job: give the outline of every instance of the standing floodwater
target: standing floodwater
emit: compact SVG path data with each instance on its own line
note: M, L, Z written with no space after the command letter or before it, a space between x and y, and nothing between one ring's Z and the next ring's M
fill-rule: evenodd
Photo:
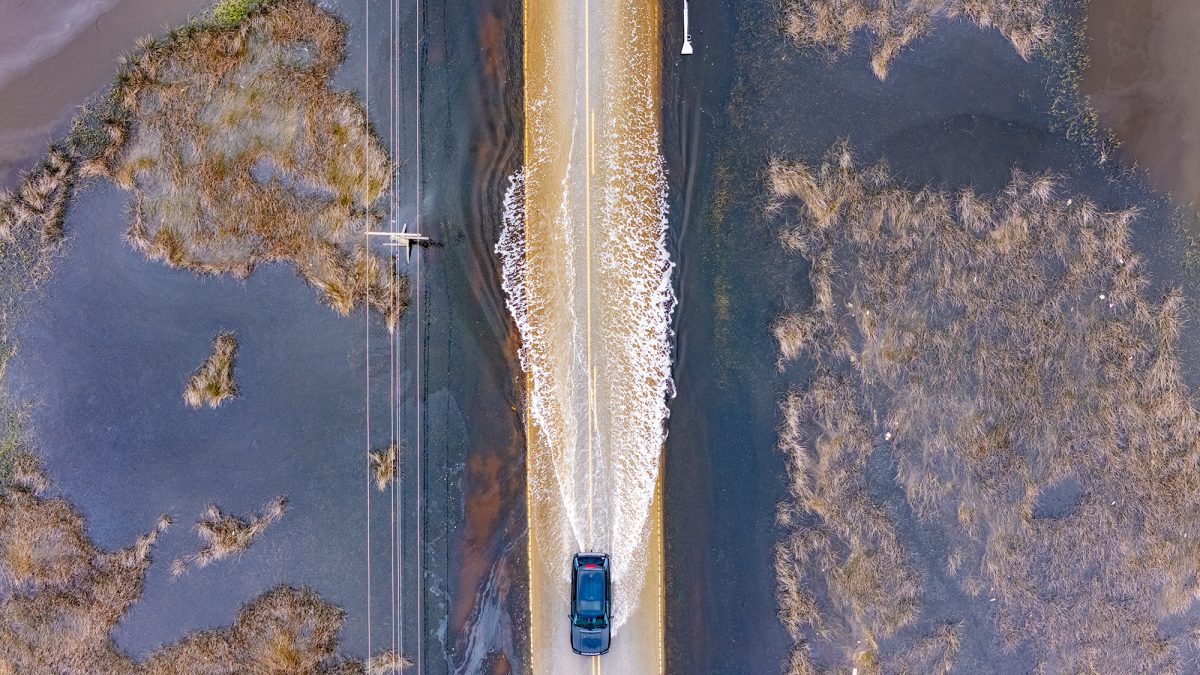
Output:
M41 0L35 3L18 0L0 0L0 112L0 186L9 187L15 183L20 171L27 169L44 151L48 143L63 132L80 104L110 77L118 57L131 49L139 36L163 31L163 26L179 24L190 15L201 13L212 3L205 0Z
M661 670L661 518L659 502L659 467L670 386L670 317L674 304L666 242L665 181L659 137L659 17L656 3L631 0L592 1L543 0L525 5L526 167L514 177L506 202L505 229L497 248L504 258L504 286L522 339L521 360L528 377L528 488L530 529L531 645L534 671L586 668L590 664L568 651L567 622L570 556L577 551L609 552L614 567L613 652L608 658L624 670Z
M1200 45L1195 38L1200 26L1200 5L1192 0L1145 0L1139 3L1122 0L1093 0L1088 6L1088 67L1080 84L1099 114L1101 123L1112 129L1122 144L1123 159L1146 168L1156 187L1169 192L1182 204L1195 204L1200 197L1200 74L1197 70L1200 59Z

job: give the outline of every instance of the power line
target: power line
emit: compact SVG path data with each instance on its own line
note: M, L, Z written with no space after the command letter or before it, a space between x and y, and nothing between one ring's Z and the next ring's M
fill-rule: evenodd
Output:
M423 668L423 640L424 636L423 597L424 582L423 573L423 543L422 539L423 521L422 486L424 481L422 435L423 420L421 412L421 402L424 394L422 379L423 355L422 331L423 317L421 309L422 301L421 278L423 252L418 253L415 274L417 359L416 368L416 449L417 470L416 495L417 585L417 671L419 675ZM423 26L422 21L422 0L415 0L416 12L415 70L416 74L415 90L416 105L415 124L416 206L415 219L417 232L421 232L421 187L422 183L421 146L421 74Z
M371 557L371 530L370 532L372 482L370 420L371 405L370 400L370 302L364 302L365 330L366 376L366 392L365 429L366 448L364 453L366 481L366 584L367 658L372 654ZM370 13L369 0L364 0L364 95L365 107L364 111L363 174L363 198L364 220L368 231L370 221L368 197L368 189L369 183L365 167L369 166L370 122ZM363 275L368 274L365 265Z
M403 525L397 517L397 500L402 499L403 489L399 474L398 439L400 398L398 394L397 359L396 338L389 339L390 367L389 399L391 418L391 444L397 449L391 491L391 562L388 574L392 580L392 649L403 651L403 576L400 570L403 546ZM396 216L399 206L398 188L399 184L399 121L397 80L399 56L397 41L398 33L398 0L391 0L389 8L389 142L393 164L391 169L393 185L390 197L391 217L389 231L396 232ZM391 300L394 308L398 308L398 286L393 282ZM393 258L389 262L391 266L389 273L395 278L397 261Z

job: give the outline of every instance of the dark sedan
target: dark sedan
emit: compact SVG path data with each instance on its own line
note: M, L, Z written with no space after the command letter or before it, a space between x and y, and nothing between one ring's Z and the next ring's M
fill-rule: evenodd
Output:
M611 604L611 587L609 558L606 554L580 553L574 556L572 571L571 606L571 647L577 653L583 655L599 655L607 652L610 644Z

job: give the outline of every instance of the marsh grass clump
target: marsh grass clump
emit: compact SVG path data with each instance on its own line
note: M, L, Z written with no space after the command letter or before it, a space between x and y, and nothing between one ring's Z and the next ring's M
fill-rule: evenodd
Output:
M260 4L234 0L220 4L212 25L193 23L174 31L164 40L147 40L125 62L111 96L123 110L101 125L109 144L86 163L87 173L105 175L133 194L127 241L148 257L203 274L229 274L243 279L263 262L288 262L343 315L362 301L377 309L391 328L403 308L393 298L407 294L396 272L366 249L363 233L380 219L391 177L390 164L361 107L350 93L333 91L327 82L344 55L345 26L307 0L282 0Z
M382 491L396 479L398 464L398 454L399 446L397 442L392 442L387 448L370 451L369 459L377 490Z
M279 586L255 598L241 609L232 625L228 628L194 634L154 655L146 662L149 673L235 671L237 665L249 672L282 673L320 672L321 665L336 655L337 635L344 617L342 610L322 600L310 589Z
M1053 34L1049 10L1050 0L785 0L783 4L783 28L787 36L800 48L821 48L833 53L844 53L850 49L854 35L862 29L874 33L871 68L879 79L885 79L891 63L901 50L927 33L939 17L966 17L982 28L994 28L1006 37L1025 60L1047 47Z
M109 553L96 549L86 536L82 517L65 500L44 498L36 491L15 484L0 488L0 662L11 672L134 672L137 667L115 648L108 634L139 595L154 543L170 523L166 516L130 547ZM45 491L44 476L38 481Z
M345 615L341 609L324 601L311 589L280 585L256 597L241 609L232 625L226 628L195 633L151 656L144 668L151 675L187 672L308 673L324 675L354 675L395 672L412 664L400 654L389 651L375 655L365 664L359 660L341 658L337 653L338 637Z
M23 176L21 186L12 192L0 192L0 243L8 247L17 243L20 232L34 232L43 244L57 243L61 238L66 211L76 176L76 161L67 148L53 144L45 157L37 167Z
M1134 211L1105 212L1084 198L1066 196L1056 179L1019 173L995 197L900 188L882 166L860 171L843 144L817 168L777 160L769 168L771 212L786 220L781 236L784 245L809 260L813 307L776 323L782 364L801 357L848 383L839 415L856 405L871 412L869 425L859 435L887 448L897 466L897 480L914 514L955 545L940 565L973 597L990 588L998 630L1009 648L1028 649L1046 671L1127 672L1178 668L1176 640L1160 630L1160 622L1189 613L1200 593L1200 415L1181 376L1176 346L1185 300L1176 289L1152 297L1129 238ZM813 460L812 449L841 438L814 401L830 390L828 376L817 376L806 392L787 399L780 445L788 456L793 502L780 508L783 514L827 508L821 494L799 482L830 465ZM1082 496L1068 512L1043 518L1036 509L1040 496L1070 481ZM827 536L823 519L791 519L798 524L780 546ZM781 602L811 588L786 568L779 581ZM833 630L819 635L837 646L857 643L854 631ZM851 476L825 479L831 487L862 479ZM829 602L819 597L801 616L820 611ZM815 568L835 570L835 560L819 562ZM885 603L878 617L894 616Z
M392 675L412 666L413 662L400 652L388 649L369 658L363 669L365 675Z
M783 425L779 445L787 461L789 499L779 506L777 520L787 533L775 548L775 561L780 619L798 646L792 657L794 664L806 662L805 631L821 635L840 634L856 647L848 656L861 668L877 648L877 640L891 635L915 617L920 582L887 513L869 498L864 469L874 446L872 431L858 410L849 382L825 372L806 391L789 393L782 406ZM836 612L823 611L817 596L837 608Z
M173 576L179 576L186 572L189 564L201 568L235 554L247 550L255 540L263 534L268 526L276 522L283 516L287 506L287 497L281 496L266 505L261 513L247 520L237 516L223 513L217 505L209 504L197 522L197 532L206 545L195 554L174 561L171 566Z
M190 378L185 388L183 397L188 406L196 410L205 405L215 409L224 401L237 395L237 388L233 373L238 345L235 335L229 332L221 332L214 337L212 354Z

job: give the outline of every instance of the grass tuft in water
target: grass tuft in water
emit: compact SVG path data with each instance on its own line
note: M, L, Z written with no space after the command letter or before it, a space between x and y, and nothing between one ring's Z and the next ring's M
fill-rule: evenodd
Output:
M399 652L389 649L372 656L365 665L365 675L389 675L393 673L398 673L407 668L411 667L414 663L408 658Z
M212 353L205 362L190 378L185 389L183 397L187 405L196 410L205 405L211 408L216 408L227 399L235 397L238 392L233 373L238 345L235 335L229 332L221 332L214 337Z
M224 514L216 504L209 504L197 522L197 532L206 545L195 554L174 561L171 566L172 575L177 577L187 572L189 564L200 568L246 550L263 534L268 526L278 521L285 514L288 498L281 496L264 506L262 513L246 519L229 514Z
M383 490L396 479L398 465L398 454L399 444L393 441L387 448L370 451L369 457L372 473L375 479L376 486L379 491Z

